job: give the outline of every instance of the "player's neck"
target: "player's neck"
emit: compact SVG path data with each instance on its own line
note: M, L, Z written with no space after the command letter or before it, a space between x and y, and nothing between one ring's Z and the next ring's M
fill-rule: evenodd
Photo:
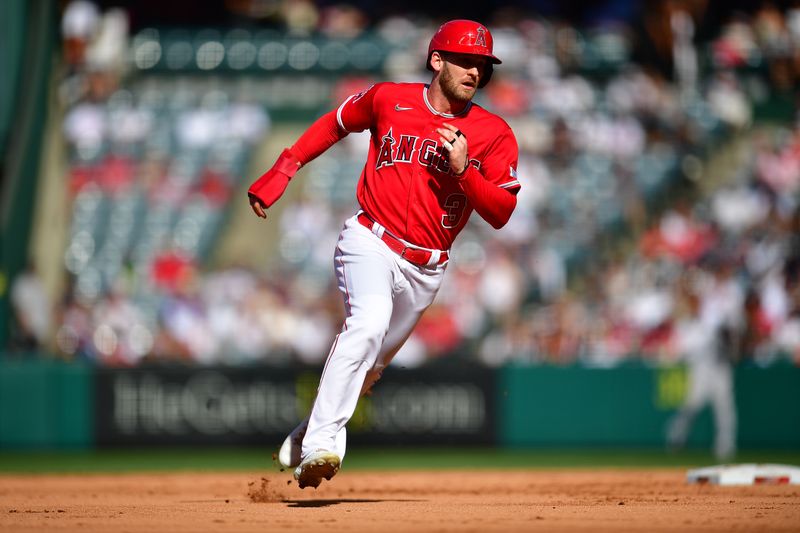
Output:
M427 95L429 104L439 113L456 115L460 113L469 105L469 101L466 102L457 100L452 100L447 97L437 83L433 82L427 86Z

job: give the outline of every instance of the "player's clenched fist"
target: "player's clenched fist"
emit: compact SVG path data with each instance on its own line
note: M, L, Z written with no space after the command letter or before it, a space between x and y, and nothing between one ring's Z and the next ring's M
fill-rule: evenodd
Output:
M448 162L456 175L461 175L466 171L469 161L466 138L458 128L451 124L445 123L442 128L437 128L437 132L440 136L440 141L448 151Z
M301 162L295 157L289 149L284 149L277 161L272 167L252 184L248 190L248 195L251 207L256 215L262 218L267 218L264 210L274 204L282 195L287 187L290 180L301 166Z

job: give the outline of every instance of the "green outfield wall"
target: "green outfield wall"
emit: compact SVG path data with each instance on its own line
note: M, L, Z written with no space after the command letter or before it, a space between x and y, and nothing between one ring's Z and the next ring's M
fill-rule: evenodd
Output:
M542 366L511 366L497 370L456 362L412 370L388 369L370 397L363 399L348 428L348 441L354 445L497 445L505 447L624 447L663 448L665 427L685 396L687 381L683 366L656 368L632 364L609 369ZM315 390L318 368L153 366L124 369L99 368L44 359L0 357L0 449L23 449L211 445L271 445L281 440L307 412ZM739 422L738 441L741 449L800 449L800 368L789 366L765 368L739 367L736 373L736 400ZM707 409L697 420L689 442L692 447L710 447L713 421Z
M94 405L92 395L93 368L87 365L45 360L33 360L6 358L0 362L0 447L40 449L51 448L85 448L93 446L93 421Z
M656 445L663 442L662 428L670 407L674 410L679 401L672 401L662 406L659 389L660 372L642 367L603 369L589 369L569 367L538 367L513 367L502 369L498 375L501 404L498 413L499 432L503 443L514 446L589 445Z
M607 369L572 367L508 367L499 371L498 380L499 399L498 404L499 443L510 446L664 446L665 428L669 419L682 404L687 388L687 375L684 366L674 366L656 368L632 365ZM741 448L792 447L800 450L800 368L789 366L777 366L769 368L739 367L735 375L735 397L738 421L738 441ZM711 411L707 408L697 417L688 444L697 446L710 445L713 433Z

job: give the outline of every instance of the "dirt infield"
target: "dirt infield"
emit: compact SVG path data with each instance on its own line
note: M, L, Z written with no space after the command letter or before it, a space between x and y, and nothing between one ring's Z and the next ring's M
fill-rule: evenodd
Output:
M287 474L202 473L0 476L0 531L157 532L238 531L335 532L413 532L614 531L800 531L800 487L790 485L730 487L686 485L683 470L502 471L440 472L344 472L318 489L299 490Z

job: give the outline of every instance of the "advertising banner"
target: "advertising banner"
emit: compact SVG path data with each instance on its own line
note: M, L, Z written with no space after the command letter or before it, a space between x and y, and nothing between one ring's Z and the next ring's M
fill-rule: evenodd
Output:
M95 382L95 440L99 446L182 445L276 445L283 439L309 411L317 387L318 371L267 367L167 367L153 366L130 369L98 369ZM431 367L423 370L388 369L371 394L362 398L348 428L348 441L352 444L492 444L494 440L493 372L480 368L448 369Z

